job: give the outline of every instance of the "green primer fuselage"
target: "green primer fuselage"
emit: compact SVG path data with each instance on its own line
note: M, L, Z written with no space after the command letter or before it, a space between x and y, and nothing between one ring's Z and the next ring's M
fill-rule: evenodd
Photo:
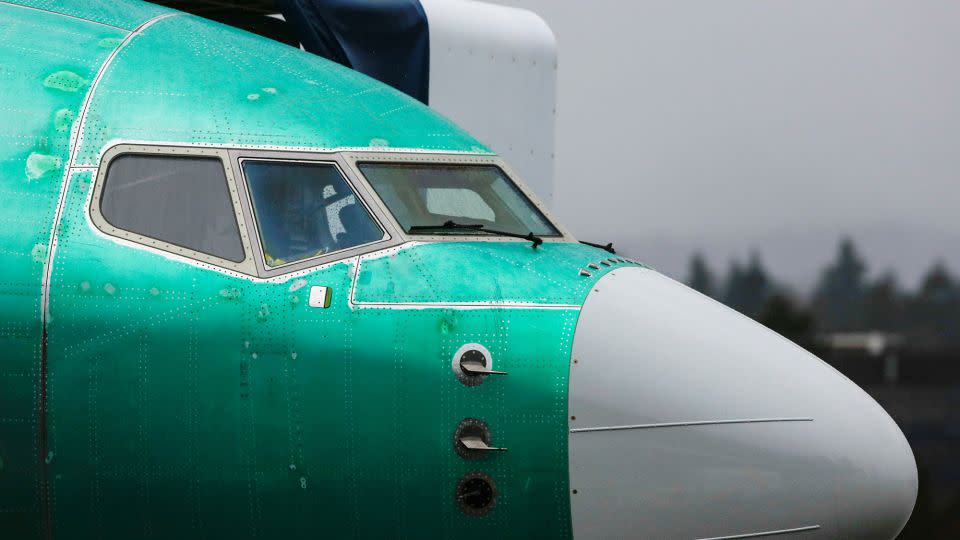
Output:
M117 142L314 151L410 151L491 155L481 143L419 103L367 77L298 50L221 25L145 3L120 1L62 2L37 0L0 4L0 224L0 251L5 257L0 299L5 317L0 336L0 538L384 537L564 537L570 534L567 452L567 380L573 334L582 301L606 268L581 276L578 270L606 253L570 242L548 242L537 249L513 240L412 243L265 280L195 264L104 235L90 221L88 205L102 154ZM452 433L463 418L483 418L509 452L468 462L453 452ZM458 480L469 471L483 471L497 482L497 506L482 519L460 513L453 496ZM466 343L482 343L508 374L468 388L451 371L451 358ZM331 307L317 310L306 304L310 284L332 288Z

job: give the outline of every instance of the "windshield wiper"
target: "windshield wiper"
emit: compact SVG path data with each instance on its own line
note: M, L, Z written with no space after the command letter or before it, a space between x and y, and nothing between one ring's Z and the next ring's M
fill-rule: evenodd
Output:
M583 244L602 249L612 254L616 254L616 251L614 250L612 242L603 245L586 241L580 241L581 244Z
M543 243L543 239L530 232L527 235L487 228L482 224L462 224L449 220L439 225L416 225L409 227L407 232L411 233L419 231L440 230L453 230L462 229L476 231L501 236L523 239L531 242L534 250Z

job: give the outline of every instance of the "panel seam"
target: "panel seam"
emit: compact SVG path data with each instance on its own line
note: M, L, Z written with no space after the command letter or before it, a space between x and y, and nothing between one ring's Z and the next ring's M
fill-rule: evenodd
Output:
M582 306L575 304L559 304L524 302L508 301L503 300L497 301L431 302L377 302L359 301L355 298L363 261L369 254L356 256L355 270L351 278L351 283L348 298L348 305L355 309L392 309L401 310L434 309L474 310L493 309L532 309L555 310L581 310ZM399 247L406 245L402 243Z
M815 419L811 417L785 417L781 418L768 418L726 419L660 423L588 427L578 428L570 428L570 433L608 431L680 427L737 424L764 423L803 422L811 422Z
M365 146L306 146L236 143L202 142L192 142L164 140L136 139L118 137L107 141L100 150L101 155L111 147L123 144L149 146L154 146L208 148L242 151L260 151L332 154L339 153L392 154L451 156L470 158L491 159L498 157L496 154L479 152L471 150L454 150L439 148L390 148L385 151L383 147ZM82 163L73 167L97 167L91 163ZM374 159L373 155L365 155L366 158Z
M820 524L787 529L773 530L750 533L716 537L701 538L697 540L731 540L766 537L790 534L816 530L820 529Z
M77 16L51 10L4 1L0 1L1 4L24 9L46 13L57 16L63 17L88 23L112 28L126 32L132 32L129 29L114 25Z
M70 147L70 155L61 183L57 207L48 243L49 246L42 284L42 323L46 324L49 314L49 283L52 272L52 264L57 243L57 234L65 202L67 186L83 138L83 133L87 114L98 84L117 55L134 37L156 22L180 14L175 12L159 15L143 23L135 29L127 34L121 42L111 53L101 65L87 92L78 114L74 132L71 136Z
M68 148L69 156L60 185L56 210L48 239L48 249L41 282L41 354L38 379L38 400L37 404L39 491L41 518L41 535L47 539L53 538L52 517L50 503L47 461L49 443L47 429L48 334L50 283L57 242L57 233L62 216L69 181L82 137L87 112L99 82L112 62L118 54L134 37L159 20L178 15L177 11L156 16L146 21L133 30L118 29L128 32L121 42L107 57L100 66L85 96L77 115L77 119L72 130Z

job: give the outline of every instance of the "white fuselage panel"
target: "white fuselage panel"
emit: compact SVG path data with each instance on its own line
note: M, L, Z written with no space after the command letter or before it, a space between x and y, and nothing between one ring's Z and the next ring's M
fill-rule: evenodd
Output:
M830 366L784 338L736 312L650 269L622 268L603 277L587 297L576 329L571 362L569 409L569 451L572 524L576 538L736 538L776 535L803 538L885 539L895 537L911 514L917 491L917 473L911 449L896 424L872 398Z

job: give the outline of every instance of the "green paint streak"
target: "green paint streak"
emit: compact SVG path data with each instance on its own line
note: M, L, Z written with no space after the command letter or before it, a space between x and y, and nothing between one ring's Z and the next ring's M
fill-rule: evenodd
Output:
M33 180L41 178L51 172L58 170L62 167L63 160L57 156L42 154L33 151L28 157L26 163L26 173L28 180Z
M65 70L60 70L49 75L45 78L43 83L45 87L66 92L77 92L88 84L88 81L74 72Z
M240 289L233 287L228 288L220 289L219 293L220 297L224 298L228 300L236 300L241 297L241 293Z
M59 132L68 131L71 126L75 117L74 113L69 109L63 108L55 111L54 122L54 127Z
M31 257L34 262L39 263L43 263L46 261L48 249L46 244L36 243L31 251Z
M98 43L98 47L109 49L113 49L117 47L122 43L121 39L110 37L101 39Z

